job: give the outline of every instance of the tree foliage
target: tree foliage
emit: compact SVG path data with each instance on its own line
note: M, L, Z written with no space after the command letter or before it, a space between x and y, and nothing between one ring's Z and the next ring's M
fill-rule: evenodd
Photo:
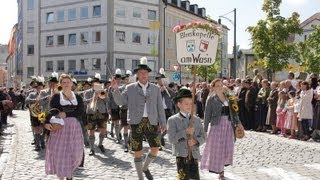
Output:
M280 15L280 9L279 7L282 1L283 0L264 0L262 9L266 14L266 18L259 20L255 26L250 26L246 29L251 35L251 44L254 51L258 59L264 60L266 63L265 65L267 69L270 69L274 71L280 71L289 64L289 59L294 57L296 51L296 47L294 43L288 42L290 35L301 34L302 30L299 26L300 22L299 18L299 14L295 12L289 18L285 18Z
M297 56L297 62L299 62L305 66L305 68L306 72L311 73L315 73L319 74L320 72L320 25L313 25L312 28L313 30L304 42L300 42L297 46L298 51Z

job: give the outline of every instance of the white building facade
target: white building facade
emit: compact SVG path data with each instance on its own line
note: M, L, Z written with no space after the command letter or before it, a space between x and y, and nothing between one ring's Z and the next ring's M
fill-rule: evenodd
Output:
M147 56L150 61L151 68L157 69L158 56L151 56L151 49L158 49L158 33L150 31L149 26L149 21L158 21L159 15L159 4L158 0L142 0L138 1L124 0L107 0L109 1L97 0L86 1L72 0L65 1L59 0L51 1L29 0L19 2L19 7L22 11L23 41L22 39L23 54L22 58L23 64L22 74L24 82L30 81L30 76L35 75L42 75L47 77L54 71L61 73L68 73L73 75L79 80L85 80L89 77L94 76L95 72L100 73L103 80L112 76L117 68L124 70L131 70L135 68L141 56ZM148 37L152 35L156 38L151 41Z

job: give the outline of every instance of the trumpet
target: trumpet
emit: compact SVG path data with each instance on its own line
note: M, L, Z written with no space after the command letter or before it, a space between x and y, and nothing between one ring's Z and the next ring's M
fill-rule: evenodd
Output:
M99 92L98 93L98 97L101 99L105 99L107 95L105 91L103 90Z
M54 88L54 92L58 92L62 90L62 86L60 84L56 84Z

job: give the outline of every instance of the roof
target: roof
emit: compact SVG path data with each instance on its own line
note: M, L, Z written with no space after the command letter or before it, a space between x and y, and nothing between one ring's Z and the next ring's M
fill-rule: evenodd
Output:
M201 18L214 24L218 25L218 22L214 20L211 20L206 17L204 17L198 14L196 14L192 11L186 9L182 7L178 7L176 4L172 3L167 3L167 5L171 5L170 6L186 12L195 16L197 16ZM230 29L225 25L222 24L222 27L228 30ZM200 9L202 8L197 8Z
M301 23L300 26L302 28L310 23L315 20L319 20L320 22L320 12L316 13Z

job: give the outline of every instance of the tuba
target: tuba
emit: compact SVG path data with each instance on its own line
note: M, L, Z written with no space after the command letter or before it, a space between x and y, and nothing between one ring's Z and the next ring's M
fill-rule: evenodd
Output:
M32 117L38 117L38 116L41 112L41 110L39 102L38 102L31 104L29 107L30 113Z

